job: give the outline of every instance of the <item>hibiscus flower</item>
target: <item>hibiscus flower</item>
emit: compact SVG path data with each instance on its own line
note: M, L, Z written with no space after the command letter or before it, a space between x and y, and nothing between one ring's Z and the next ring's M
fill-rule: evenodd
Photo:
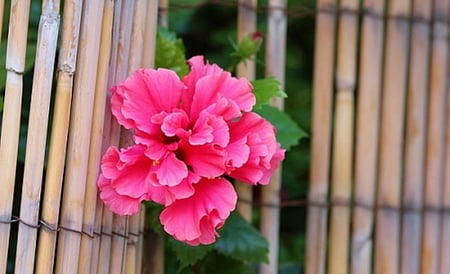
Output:
M247 79L234 77L228 72L216 65L206 63L201 55L188 60L191 70L181 81L173 71L165 69L140 69L120 84L112 88L111 109L119 124L133 132L134 145L121 149L112 147L107 150L102 160L101 172L98 182L100 197L111 210L120 215L129 215L137 212L142 201L152 201L165 206L159 218L165 230L176 239L192 245L209 244L216 240L217 232L236 205L237 197L232 184L224 176L234 178L253 185L258 183L267 184L271 175L278 166L284 157L284 151L276 140L274 127L256 113L251 112L256 100L250 83Z

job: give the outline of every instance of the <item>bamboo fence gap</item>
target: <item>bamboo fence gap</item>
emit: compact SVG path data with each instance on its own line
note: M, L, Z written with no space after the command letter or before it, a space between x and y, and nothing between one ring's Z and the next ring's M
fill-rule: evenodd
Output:
M443 198L442 194L444 186L445 136L446 114L446 98L448 95L448 80L449 76L448 64L449 60L448 37L449 28L447 19L450 14L449 11L450 5L449 1L439 1L434 1L432 16L432 31L430 69L430 80L428 88L428 105L425 166L424 198L425 210L423 218L422 251L421 269L422 273L439 273L440 260L443 259L440 255L440 250L441 220L442 214L437 209L441 208Z
M55 59L59 24L59 1L42 1L42 13L39 24L36 56L30 107L30 113L27 134L25 165L23 176L22 193L20 217L24 222L19 224L19 229L17 243L15 271L18 273L33 273L37 235L38 229L25 224L37 225L38 221L42 182L44 167L44 162L47 132L47 127L49 116L52 81L47 80L53 78L54 64Z
M374 206L377 160L378 137L382 63L384 21L381 16L384 10L384 0L364 1L363 9L379 16L372 16L363 13L362 23L359 68L357 108L356 113L355 146L354 195L353 199L356 205L362 204L370 208ZM362 207L357 206L353 207L351 246L351 274L372 274L372 254L373 242L372 238L373 228L373 212Z
M316 30L315 45L314 66L312 120L311 149L310 178L308 200L312 203L326 203L328 194L329 184L329 177L331 142L331 126L333 91L333 63L335 58L335 54L333 46L335 42L336 4L334 0L318 0L316 6L319 11L316 17ZM307 233L306 260L305 273L310 274L321 274L325 273L325 267L327 239L326 234L327 228L328 208L311 205L308 207L307 228Z
M237 37L238 43L245 37L252 34L256 31L257 13L256 15L257 0L240 0L238 4L238 15L237 22L238 26ZM235 185L239 200L237 204L237 210L247 221L251 221L253 193L253 186L239 182ZM239 64L237 68L237 77L245 77L250 81L255 78L255 64L254 60L248 60L243 64Z
M401 186L402 180L402 151L406 84L409 44L409 32L410 2L406 0L400 1L390 1L387 10L387 24L384 61L382 96L381 119L379 142L380 146L378 177L376 225L375 230L375 273L399 273L400 221Z
M0 193L0 220L4 221L0 223L0 241L4 246L8 246L9 242L11 223L10 224L13 199L14 188L19 137L21 106L23 87L23 75L25 63L25 57L28 31L27 24L29 16L30 0L23 0L21 1L11 1L10 18L8 36L6 58L6 80L2 121L2 127L0 141L0 172L2 180L2 190ZM7 264L8 248L5 248L0 251L0 272L6 272Z
M51 273L53 269L56 243L56 233L58 222L60 204L60 200L66 152L66 145L69 125L69 121L73 83L73 75L75 71L78 43L79 27L81 19L81 1L65 1L62 23L62 31L60 39L58 69L53 116L53 123L52 125L44 190L42 201L41 218L44 223L51 229L41 228L39 232L39 237L37 249L36 268L36 273ZM67 30L73 30L71 33Z
M402 217L401 224L401 268L400 273L408 274L419 273L420 267L420 254L421 246L420 239L422 232L422 215L420 212L423 206L423 200L422 196L424 184L424 161L426 122L426 112L429 54L430 45L429 41L430 33L430 24L426 23L431 19L431 1L414 1L412 14L413 18L411 24L411 42L409 75L407 95L406 114L404 165L404 177L402 205L405 210ZM414 18L422 18L426 22L415 20Z
M73 273L77 272L77 266L80 259L80 250L81 234L73 231L82 231L83 227L83 219L88 163L93 105L95 90L100 37L102 17L98 16L97 12L102 13L104 1L97 1L95 2L85 2L83 6L80 30L80 41L83 41L78 49L77 64L77 72L75 76L68 144L67 151L67 159L64 180L64 187L61 211L61 216L60 225L63 229L59 233L56 263L56 273ZM65 250L71 250L70 254Z

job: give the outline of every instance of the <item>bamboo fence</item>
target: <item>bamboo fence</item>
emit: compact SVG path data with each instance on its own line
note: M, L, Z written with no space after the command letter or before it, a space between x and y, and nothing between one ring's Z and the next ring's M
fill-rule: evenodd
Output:
M316 8L310 180L308 197L307 238L305 274L447 273L450 268L450 124L449 66L450 0L363 0L317 0ZM109 211L97 197L97 181L101 156L110 145L126 146L131 142L130 134L119 126L111 114L109 87L123 80L138 67L153 67L157 25L169 26L170 0L111 0L93 1L71 0L42 0L32 84L24 168L20 183L16 176L26 55L30 0L10 0L10 10L4 10L5 1L0 0L0 28L5 13L9 12L6 60L6 78L0 140L0 242L6 248L0 249L0 273L164 273L164 238L145 231L145 209L130 217L120 217ZM278 273L281 172L280 168L273 176L269 185L261 188L260 208L252 207L255 196L251 188L240 183L237 209L249 222L255 210L260 212L260 231L269 241L269 263L259 265L260 274ZM268 0L263 12L267 14L267 32L264 36L266 65L264 75L276 77L284 87L288 0ZM254 0L233 1L237 9L237 41L256 31L261 2ZM255 79L257 63L250 61L237 68L237 75ZM273 100L273 105L283 109L284 100ZM16 201L21 208L16 218L13 207Z

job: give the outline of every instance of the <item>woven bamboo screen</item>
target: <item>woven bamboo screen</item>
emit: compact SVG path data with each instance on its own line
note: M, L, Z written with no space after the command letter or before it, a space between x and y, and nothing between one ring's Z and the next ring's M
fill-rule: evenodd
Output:
M320 0L317 5L312 147L311 178L309 197L306 274L333 273L376 274L387 273L450 273L450 248L449 204L450 198L450 152L449 36L450 0L420 1L343 0L338 1Z

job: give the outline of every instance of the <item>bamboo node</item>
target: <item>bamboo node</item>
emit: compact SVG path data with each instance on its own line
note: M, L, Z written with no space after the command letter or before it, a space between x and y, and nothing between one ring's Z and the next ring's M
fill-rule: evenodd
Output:
M22 69L23 70L16 69L12 67L6 67L6 70L7 72L11 72L18 75L22 76L24 74L24 70Z

